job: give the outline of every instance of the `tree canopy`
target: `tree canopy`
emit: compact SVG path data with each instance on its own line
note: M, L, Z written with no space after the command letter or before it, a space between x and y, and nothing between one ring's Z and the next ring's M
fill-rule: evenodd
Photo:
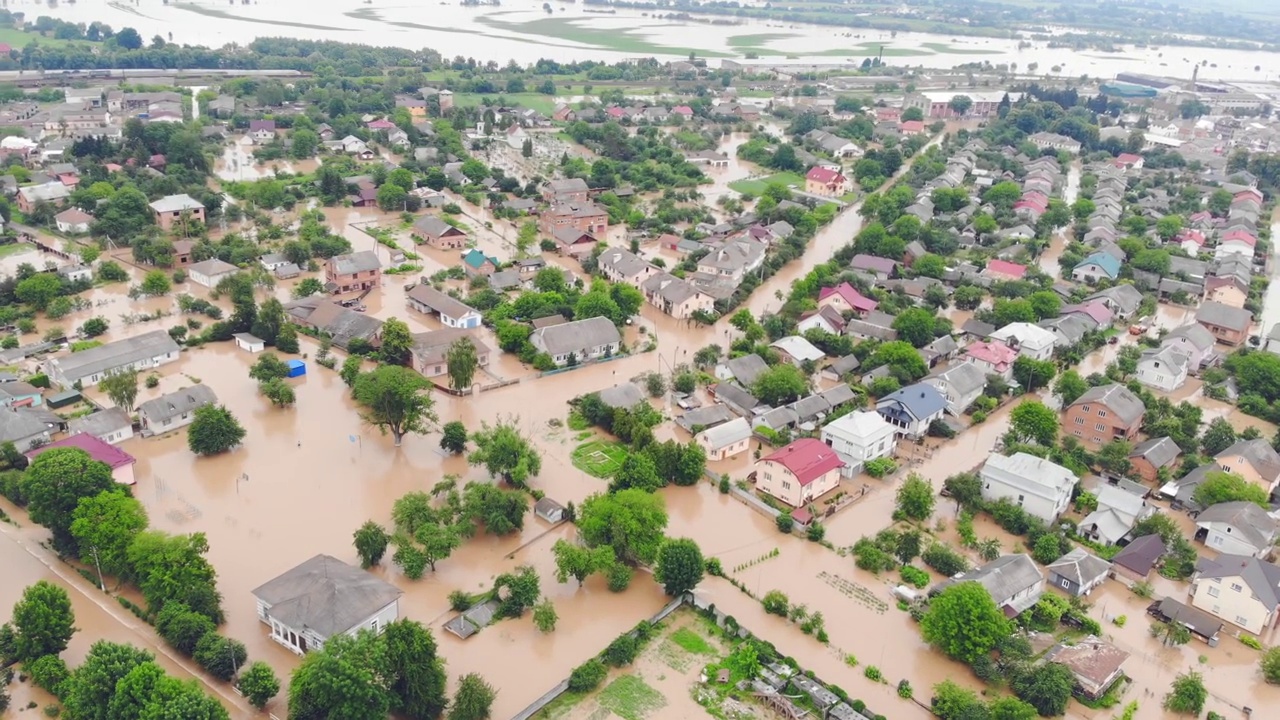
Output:
M946 588L932 600L928 611L921 620L922 633L926 641L936 646L949 656L962 662L971 663L990 652L998 643L1012 632L1011 624L983 586L975 582L959 582Z
M578 513L578 530L589 547L610 546L618 560L629 564L650 563L656 561L668 519L662 496L638 489L626 489L616 493L592 495L585 500Z
M363 408L361 418L381 431L392 435L395 446L400 446L404 436L409 433L426 434L437 420L434 410L434 402L429 393L430 381L412 369L395 365L383 365L370 372L360 373L356 378L352 396Z

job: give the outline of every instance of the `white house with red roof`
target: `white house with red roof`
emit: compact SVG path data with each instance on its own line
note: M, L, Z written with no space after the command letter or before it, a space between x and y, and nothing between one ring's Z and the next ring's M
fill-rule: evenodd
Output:
M978 341L971 344L964 350L963 361L975 365L987 375L998 375L1008 381L1012 376L1013 365L1018 357L1018 352L1004 343L996 340L990 341Z
M815 166L806 174L806 192L813 194L830 197L839 197L848 192L848 179L836 168L825 166Z
M1264 200L1263 194L1255 188L1249 188L1236 193L1233 197L1233 204L1240 202L1251 200L1261 205Z
M134 468L136 460L132 455L88 433L80 433L36 448L25 453L30 460L45 452L55 448L73 448L81 450L88 454L91 459L104 463L110 467L112 476L115 482L126 485L135 485Z
M830 306L841 313L852 312L859 316L863 316L868 313L875 310L879 305L876 301L863 295L855 288L846 281L833 288L829 287L821 289L818 301L819 308Z
M900 131L903 136L913 136L923 134L925 130L924 122L919 120L901 121Z
M379 119L366 123L366 128L370 130L377 131L392 130L396 128L395 124L385 119Z
M1246 230L1236 229L1227 232L1222 235L1215 250L1215 257L1220 259L1230 255L1240 255L1250 258L1254 256L1257 238Z
M800 508L838 487L841 469L844 463L833 449L818 439L805 438L796 441L759 460L754 471L756 487L792 507Z
M1048 196L1041 192L1037 191L1030 191L1023 194L1021 198L1013 206L1014 214L1036 220L1046 212L1049 200Z
M996 280L1016 281L1024 279L1028 270L1027 266L1021 264L999 259L990 259L981 274L986 277Z
M685 119L691 119L694 115L693 109L687 105L679 105L672 108L671 113L675 115L678 115Z
M1121 169L1126 170L1130 169L1141 170L1144 166L1144 158L1140 155L1129 153L1121 153L1114 161L1114 166Z
M1206 238L1203 232L1193 229L1185 228L1178 233L1173 241L1180 246L1182 250L1193 258L1197 256L1205 246Z

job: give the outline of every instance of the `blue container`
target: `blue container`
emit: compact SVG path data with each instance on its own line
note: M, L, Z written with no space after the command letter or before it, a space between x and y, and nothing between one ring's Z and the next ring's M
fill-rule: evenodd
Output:
M288 373L287 377L292 378L300 377L306 375L306 364L301 360L291 359L286 361L286 365L288 366Z

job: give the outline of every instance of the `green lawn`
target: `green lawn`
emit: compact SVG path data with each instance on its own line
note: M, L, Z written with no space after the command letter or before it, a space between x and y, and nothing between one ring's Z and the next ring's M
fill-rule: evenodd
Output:
M621 675L601 691L598 699L601 707L626 720L643 720L649 713L666 705L665 697L658 691L647 685L642 678L632 675Z
M781 183L788 186L794 185L803 188L806 179L797 173L787 172L781 172L760 178L739 180L728 184L731 189L744 194L761 195L770 183Z
M7 44L16 49L22 48L34 41L38 41L40 45L59 47L68 45L74 42L92 44L88 40L71 41L43 35L37 32L31 32L10 28L0 28L0 41Z
M715 654L716 650L709 642L696 632L687 627L676 630L669 636L669 640L689 653L710 655Z
M0 245L0 258L6 257L31 251L34 252L34 248L32 245L15 242L2 245Z
M584 443L575 448L571 455L571 460L574 466L590 475L598 478L607 479L620 467L627 455L627 449L619 443L596 439Z
M554 97L539 93L522 93L487 95L460 93L454 95L455 106L464 107L480 106L487 97L496 105L516 105L535 110L549 117L554 111L556 101Z

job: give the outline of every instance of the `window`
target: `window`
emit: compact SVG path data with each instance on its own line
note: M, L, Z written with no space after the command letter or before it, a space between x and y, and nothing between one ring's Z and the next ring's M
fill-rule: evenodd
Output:
M1106 411L1102 409L1099 409L1097 413L1098 417L1103 418L1105 418L1107 415Z
M787 481L783 481L781 484L783 489L789 489L791 488L791 484Z
M379 620L376 618L371 621L370 627L372 631L375 635L379 633Z
M1236 616L1236 621L1235 619L1236 624L1248 627L1249 623L1248 619L1242 616Z
M1095 429L1099 431L1101 431L1105 430L1105 425L1101 423L1099 423L1095 425Z
M1082 432L1079 430L1075 430L1073 434L1078 437L1080 437L1082 436Z
M1083 425L1085 421L1083 417L1077 417L1074 422L1078 425Z
M1081 409L1082 409L1082 412L1086 413L1090 412L1090 406L1088 405L1083 405Z
M1063 578L1060 582L1062 587L1066 589L1069 589L1070 585L1070 580Z
M1210 586L1207 591L1207 594L1211 597L1219 597L1220 593L1218 589L1214 587Z
M1242 592L1243 588L1241 584L1235 583L1231 583L1231 590L1235 592Z

